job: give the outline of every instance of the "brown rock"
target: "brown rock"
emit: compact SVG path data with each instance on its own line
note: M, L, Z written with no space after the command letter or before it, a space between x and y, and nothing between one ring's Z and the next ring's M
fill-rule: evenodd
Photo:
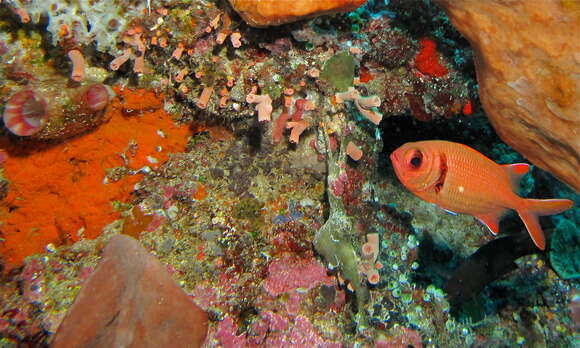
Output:
M443 7L458 30L470 41L475 53L476 69L482 104L493 126L504 141L541 168L549 171L576 190L580 192L580 129L580 1L571 0L434 0Z
M262 0L258 1L254 0L229 0L232 6L249 25L257 27L275 26L308 18L312 18L318 16L351 11L366 3L367 0Z
M59 327L52 343L52 348L73 347L133 347L137 348L158 347L200 347L205 338L207 327L207 317L174 282L161 263L140 246L136 239L123 235L118 235L111 238L104 251L102 259L96 270L83 285L73 304Z

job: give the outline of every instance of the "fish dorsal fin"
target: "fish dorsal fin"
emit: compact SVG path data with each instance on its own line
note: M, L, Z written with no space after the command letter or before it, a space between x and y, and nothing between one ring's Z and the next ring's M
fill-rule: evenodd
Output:
M503 211L499 210L500 211L477 215L475 217L481 222L488 227L488 228L492 233L493 235L497 235L499 232L499 221L502 215L503 215Z
M520 187L520 181L523 176L528 173L530 169L530 165L526 163L517 163L513 164L502 165L502 166L508 175L514 192L518 192Z

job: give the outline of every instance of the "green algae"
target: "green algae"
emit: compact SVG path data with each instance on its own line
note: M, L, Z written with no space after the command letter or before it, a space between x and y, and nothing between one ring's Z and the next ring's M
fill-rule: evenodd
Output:
M325 64L320 74L320 78L326 81L334 88L340 92L346 91L352 85L355 71L355 59L346 52L341 52L330 58Z

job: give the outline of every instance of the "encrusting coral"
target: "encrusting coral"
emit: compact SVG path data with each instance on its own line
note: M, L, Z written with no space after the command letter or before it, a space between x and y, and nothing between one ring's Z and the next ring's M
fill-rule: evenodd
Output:
M163 103L151 92L116 89L122 98L116 98L108 109L106 118L110 120L95 131L59 144L33 142L14 142L6 137L0 138L0 147L9 157L3 163L4 176L10 181L8 195L2 203L0 215L4 223L2 227L4 242L0 244L0 249L5 265L9 268L20 265L24 257L44 251L48 244L58 245L98 236L105 225L121 217L111 204L112 200L123 204L130 200L134 184L140 181L143 176L136 171L145 166L155 168L167 160L169 153L183 151L189 134L188 128L175 125L170 116L161 109ZM134 174L115 178L110 170L123 166L125 172ZM133 114L127 117L125 110L132 110Z

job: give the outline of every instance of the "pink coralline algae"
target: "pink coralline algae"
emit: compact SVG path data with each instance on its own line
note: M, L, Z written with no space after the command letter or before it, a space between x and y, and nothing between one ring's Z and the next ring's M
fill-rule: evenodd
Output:
M344 204L348 214L351 214L357 207L360 200L360 193L363 183L363 177L360 171L358 170L348 168L343 164L345 171L341 171L337 178L331 183L330 188L334 196L342 198Z
M307 289L311 289L320 284L332 284L332 278L327 276L325 268L314 258L302 259L290 254L285 254L282 257L271 262L268 268L269 274L263 285L265 290L272 296L276 296L298 288Z
M292 347L311 347L340 348L342 344L335 342L328 342L318 335L309 319L303 316L298 316L294 322L294 326L289 338L289 342Z
M286 303L286 310L289 315L297 315L300 309L300 306L303 299L301 298L305 295L303 294L302 294L297 291L292 291L290 294Z
M46 293L43 291L45 283L44 270L44 266L41 262L36 259L30 259L26 264L22 272L19 277L22 284L23 297L30 302L41 302L41 300Z
M307 348L338 348L342 347L341 343L327 340L321 336L308 318L301 315L296 317L293 322L282 316L270 311L261 312L261 318L253 324L248 332L237 334L238 326L234 322L230 316L226 318L218 324L217 332L215 337L221 346L225 348L260 347L284 347Z
M418 331L406 328L400 326L395 329L395 336L387 338L383 337L377 338L374 343L376 348L406 348L410 346L417 348L423 348L421 336Z
M217 331L216 337L220 344L225 348L230 348L245 347L249 344L247 344L246 334L236 335L237 326L229 316L219 323Z
M288 346L288 341L286 332L290 326L287 318L270 311L265 311L261 313L261 318L252 325L248 333L237 334L238 327L229 316L219 323L215 337L220 344L225 348L252 347L279 347Z
M331 184L331 188L334 195L338 197L342 196L344 194L345 188L347 184L348 178L348 176L346 172L341 172L337 179Z
M207 311L212 309L212 307L219 305L218 295L216 289L211 288L204 284L205 285L197 285L193 292L189 295L196 304L203 309Z

